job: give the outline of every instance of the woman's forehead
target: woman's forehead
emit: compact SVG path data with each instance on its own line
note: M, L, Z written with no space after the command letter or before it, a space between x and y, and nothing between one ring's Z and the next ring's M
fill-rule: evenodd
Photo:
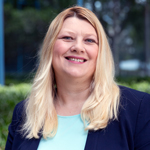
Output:
M78 18L76 17L70 17L66 19L65 19L60 30L60 32L65 31L71 32L72 31L78 31L87 32L87 34L92 34L96 36L97 36L96 30L95 29L87 20Z

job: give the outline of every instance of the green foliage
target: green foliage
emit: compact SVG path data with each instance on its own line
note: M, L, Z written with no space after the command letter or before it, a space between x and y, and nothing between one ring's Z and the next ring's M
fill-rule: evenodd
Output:
M30 72L32 73L24 74L18 74L14 73L8 74L6 72L5 77L5 85L9 86L14 85L16 85L22 83L31 83L33 78L34 78L35 74L36 73Z
M131 83L131 84L123 82L124 83L121 83L119 84L127 87L138 90L138 91L142 91L150 94L150 86L149 82L145 81L144 81L137 83L135 82Z
M26 98L27 94L30 90L30 84L25 83L21 83L21 84L9 86L3 86L5 87L0 86L0 150L3 150L5 145L8 132L8 125L10 124L12 116L12 113L15 106L18 102Z
M133 83L130 87L134 89L136 89L140 91L143 91L147 93L150 93L150 83L145 81L138 83Z
M121 77L119 78L119 77L117 78L118 84L122 85L135 89L139 91L144 91L142 92L150 93L150 78L148 77L142 77L144 78L140 77Z

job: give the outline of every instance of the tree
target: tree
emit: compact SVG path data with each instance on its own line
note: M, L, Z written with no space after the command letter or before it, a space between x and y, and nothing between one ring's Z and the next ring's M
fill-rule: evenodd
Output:
M145 3L145 54L146 66L145 70L146 68L146 75L149 76L150 76L150 0L147 0Z
M144 12L144 8L142 5L138 4L133 0L101 0L102 7L102 11L97 11L95 8L95 0L92 0L92 5L94 9L93 9L101 22L108 36L112 49L114 57L116 68L116 74L119 75L119 67L120 57L126 59L130 57L124 57L127 56L127 51L133 56L134 53L134 57L140 57L141 60L143 60L141 53L142 53L143 46L144 42L140 39L144 39L144 26L143 21L144 23L144 16L143 18ZM130 37L130 41L129 43L129 39Z

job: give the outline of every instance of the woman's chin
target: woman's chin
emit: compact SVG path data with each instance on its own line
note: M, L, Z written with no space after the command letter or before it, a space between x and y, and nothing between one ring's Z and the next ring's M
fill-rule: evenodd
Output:
M68 76L74 78L81 78L85 76L84 74L78 73L69 73Z

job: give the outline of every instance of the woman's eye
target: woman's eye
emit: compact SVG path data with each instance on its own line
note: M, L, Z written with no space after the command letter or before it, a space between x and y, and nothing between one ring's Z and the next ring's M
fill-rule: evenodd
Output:
M69 40L73 39L72 38L68 36L64 36L63 39Z
M95 43L95 40L91 39L86 39L86 42L93 43Z

